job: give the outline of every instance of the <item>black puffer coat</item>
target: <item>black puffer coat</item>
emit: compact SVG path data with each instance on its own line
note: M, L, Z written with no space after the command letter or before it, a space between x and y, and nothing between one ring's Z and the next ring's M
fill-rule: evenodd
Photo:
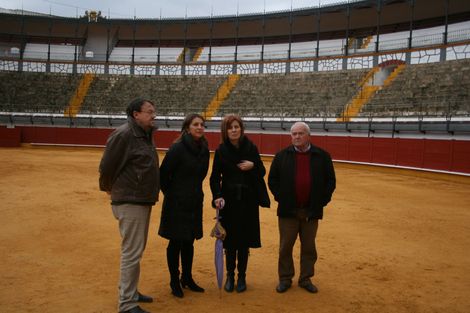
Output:
M203 202L203 196L202 183L207 174L209 161L209 151L205 139L199 145L193 140L191 135L185 134L180 141L173 144L166 154L160 167L161 187L164 197L159 231L159 235L167 239L180 240L188 241L202 238L203 234L202 218Z
M261 160L257 147L246 137L240 138L240 145L238 149L229 142L221 143L215 153L210 183L213 199L223 197L225 201L225 206L220 212L222 226L227 230L227 235L224 241L224 248L232 249L243 248L254 248L261 247L259 217L259 208L260 200L268 197L263 178L266 172L265 168ZM236 165L243 160L247 160L254 163L254 167L248 171L242 171Z

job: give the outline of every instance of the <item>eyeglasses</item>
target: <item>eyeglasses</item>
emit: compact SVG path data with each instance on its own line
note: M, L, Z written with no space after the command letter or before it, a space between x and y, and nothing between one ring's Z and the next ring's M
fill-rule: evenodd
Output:
M151 115L152 116L156 116L156 111L152 110L148 110L150 111L141 111L141 113L145 113Z

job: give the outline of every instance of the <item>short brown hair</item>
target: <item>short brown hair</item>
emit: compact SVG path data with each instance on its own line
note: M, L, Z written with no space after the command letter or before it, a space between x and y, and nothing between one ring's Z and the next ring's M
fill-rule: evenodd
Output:
M240 138L244 136L244 125L242 121L241 117L235 114L227 114L223 119L221 125L221 136L222 142L226 142L228 141L228 137L227 132L228 129L235 120L239 123L241 130L241 134Z

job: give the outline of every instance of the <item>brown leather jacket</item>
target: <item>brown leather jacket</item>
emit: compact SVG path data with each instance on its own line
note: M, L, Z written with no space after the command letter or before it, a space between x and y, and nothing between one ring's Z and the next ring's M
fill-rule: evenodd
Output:
M160 186L158 155L153 140L153 131L145 132L133 119L129 117L128 122L120 126L109 136L99 169L100 174L99 181L100 190L104 191L111 192L111 199L113 204L127 203L144 204L154 205L158 198Z

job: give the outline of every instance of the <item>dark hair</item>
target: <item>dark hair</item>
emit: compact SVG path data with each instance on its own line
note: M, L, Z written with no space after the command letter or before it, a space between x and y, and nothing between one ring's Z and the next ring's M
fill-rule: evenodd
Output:
M133 118L133 113L134 111L141 112L141 108L144 103L147 102L151 104L151 105L155 107L154 103L151 101L147 99L140 98L136 98L131 101L127 107L126 112L127 116Z
M174 141L176 142L181 141L181 139L184 135L189 133L189 127L194 119L196 118L200 118L203 122L205 125L205 120L203 116L199 114L195 113L193 113L188 115L187 115L183 121L180 134L176 140Z
M228 137L227 133L228 129L233 122L236 121L240 124L241 133L240 140L244 135L244 125L242 121L241 117L235 114L228 114L230 115L226 115L222 121L221 126L221 136L222 142L226 142L229 140Z

